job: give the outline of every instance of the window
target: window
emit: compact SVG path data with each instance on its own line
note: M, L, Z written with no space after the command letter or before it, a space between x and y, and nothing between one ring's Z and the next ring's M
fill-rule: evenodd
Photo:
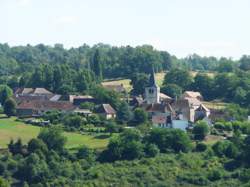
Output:
M150 94L153 94L154 93L154 89L150 88L149 91Z

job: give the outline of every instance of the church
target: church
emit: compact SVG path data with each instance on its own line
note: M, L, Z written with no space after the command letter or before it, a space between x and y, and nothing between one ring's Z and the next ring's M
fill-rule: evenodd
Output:
M195 97L196 98L190 97L193 95L199 95L197 94L187 94L185 91L182 97L178 99L174 99L160 92L160 88L156 82L154 70L152 69L150 76L149 83L145 88L142 105L141 103L140 107L142 108L147 112L152 122L154 127L169 128L178 128L184 130L191 124L198 120L208 117L210 113L209 109L206 108L199 99Z

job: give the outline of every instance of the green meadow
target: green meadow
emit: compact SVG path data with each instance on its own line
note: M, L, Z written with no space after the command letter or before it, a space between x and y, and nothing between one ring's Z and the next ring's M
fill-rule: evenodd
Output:
M16 140L20 137L22 139L23 143L27 143L30 139L37 137L39 133L41 128L36 126L25 124L23 122L17 121L15 117L8 118L2 117L0 119L0 148L7 148L7 146L11 139ZM106 147L108 143L108 139L106 136L98 135L100 136L84 135L76 133L66 132L64 134L67 138L67 142L66 147L69 149L76 149L81 146L85 145L91 148L102 149Z

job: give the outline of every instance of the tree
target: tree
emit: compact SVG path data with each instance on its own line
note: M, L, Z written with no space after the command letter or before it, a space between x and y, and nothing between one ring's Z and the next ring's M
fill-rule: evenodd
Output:
M110 133L110 137L112 134L112 133L116 133L119 132L119 127L115 124L116 123L112 121L108 121L105 125L105 130Z
M67 127L72 127L79 128L83 123L82 117L78 115L68 115L64 117L63 124Z
M84 146L80 148L77 153L77 158L80 159L86 159L88 161L94 161L95 157L93 150L87 147L88 146Z
M221 157L224 156L228 157L229 158L236 158L237 154L238 156L238 151L239 151L237 147L231 142L227 140L225 141L220 141L214 144L212 147L213 150L216 155Z
M8 145L8 148L10 152L14 155L19 154L23 154L23 147L22 140L19 138L14 144L14 142L12 139Z
M101 58L99 49L96 49L93 57L93 66L92 64L93 68L92 66L93 71L98 79L101 81L103 79L102 70Z
M173 98L180 97L183 91L181 87L175 84L166 84L168 85L164 85L161 89L161 92Z
M205 100L210 100L216 97L214 93L214 88L213 90L214 83L213 78L212 78L205 74L202 74L198 73L195 77L192 85L192 89L201 93Z
M134 95L140 95L144 94L145 87L149 84L149 76L147 74L143 73L137 73L132 75L130 84L131 84L133 88L131 92Z
M101 160L106 161L112 161L124 159L128 160L132 160L137 158L141 158L144 154L144 146L142 143L142 137L139 131L135 129L131 130L132 129L127 129L117 136L113 136L110 141L106 150L102 153L101 158Z
M217 97L218 98L224 98L226 100L231 101L231 100L233 96L234 91L237 86L239 79L239 77L234 74L222 73L218 74L217 74L214 79L214 89L215 93L214 93Z
M47 163L35 153L33 153L24 159L24 161L18 167L18 171L17 169L15 176L16 174L17 179L19 179L22 181L26 181L29 183L37 183L42 182L47 178L49 177L49 169Z
M148 119L148 115L147 112L140 108L136 108L134 112L134 121L138 124L136 125L146 123Z
M200 152L204 152L207 148L207 145L205 143L199 142L201 143L197 143L196 147L196 151Z
M10 98L11 99L7 99L5 102L4 107L4 113L9 117L14 116L16 113L16 103L14 99Z
M144 154L144 148L143 144L139 141L135 141L131 140L132 141L128 141L125 145L122 146L124 146L122 155L122 159L131 160L138 158L141 158Z
M43 87L44 83L44 80L43 71L41 67L37 67L33 73L31 77L31 83L32 87Z
M42 151L43 153L47 153L48 151L47 145L40 139L35 138L31 139L28 143L28 149L29 153L34 153L36 151Z
M240 67L239 65L240 69L241 69L245 71L249 71L250 69L250 56L244 55L243 55L240 60Z
M192 143L188 135L183 131L179 129L171 129L167 128L163 129L159 128L156 128L152 130L151 131L147 137L146 136L146 141L147 143L151 143L157 145L161 152L167 152L171 151L173 152L177 152L177 153L181 151L183 152L187 152L191 150L192 146Z
M122 123L126 123L130 120L132 116L130 115L132 115L130 109L129 110L129 106L124 100L119 106L117 111L117 115L118 121Z
M54 127L49 127L51 128L43 128L39 134L38 137L40 139L46 144L49 150L54 150L58 152L62 152L64 150L64 146L65 146L67 140L65 136L63 136L62 132L63 131L59 129Z
M218 69L219 72L233 72L234 70L234 64L233 66L232 62L228 61L224 61L220 63Z
M155 157L160 151L158 147L154 144L147 144L145 147L145 152L146 156L151 157Z
M206 122L202 121L200 121L196 123L193 129L194 139L199 140L204 140L204 139L207 135L209 132L209 128Z
M179 86L184 89L188 89L190 86L193 80L193 79L190 73L189 72L189 71L181 69L174 69L172 70L167 73L166 74L164 78L164 83L163 83L164 85L171 84L175 84Z
M237 87L234 93L234 97L233 100L237 103L241 105L245 105L246 103L246 98L247 94L246 90L245 90L241 87Z
M5 102L5 101L13 95L12 89L8 86L6 85L0 85L0 102L3 106Z

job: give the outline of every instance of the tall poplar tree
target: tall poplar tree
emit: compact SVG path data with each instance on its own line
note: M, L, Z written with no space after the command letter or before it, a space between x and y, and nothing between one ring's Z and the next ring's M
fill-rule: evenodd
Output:
M97 48L94 54L93 61L93 67L92 65L93 71L98 79L101 81L103 79L102 70L101 60L100 53L98 49Z

